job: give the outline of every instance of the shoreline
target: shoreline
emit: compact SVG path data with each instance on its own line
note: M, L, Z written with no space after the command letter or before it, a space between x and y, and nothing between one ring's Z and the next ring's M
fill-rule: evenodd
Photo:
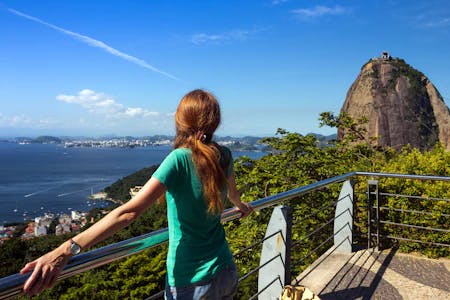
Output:
M111 198L110 196L109 198L106 192L96 192L98 193L94 193L88 196L88 198L94 201L104 201L111 202L115 204L119 204L119 205L123 204L123 201Z

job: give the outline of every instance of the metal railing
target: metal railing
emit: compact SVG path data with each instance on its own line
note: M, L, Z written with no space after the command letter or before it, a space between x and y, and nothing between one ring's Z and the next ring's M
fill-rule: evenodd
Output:
M446 220L440 223L450 224L450 214L442 213L437 214L430 211L416 209L417 204L410 204L412 201L419 200L428 204L428 208L434 207L434 203L441 201L445 203L450 207L450 199L446 198L411 195L385 192L380 191L377 180L369 180L367 189L368 205L368 248L375 246L379 251L386 247L382 244L392 243L393 240L417 243L450 248L450 236L444 240L448 243L444 243L411 238L415 234L412 232L408 232L408 237L400 236L401 232L407 229L415 230L417 235L424 231L450 234L450 225L445 228L440 228L428 226L423 226L421 218L416 217L423 216L436 219L441 218ZM386 202L389 198L398 200L405 199L407 208L403 208L388 206ZM408 215L410 219L408 223L401 223L395 219L406 218ZM415 209L409 209L409 205L415 207ZM375 233L371 232L373 227L375 227Z
M106 264L167 242L168 238L168 232L167 228L156 231L83 253L73 257L58 278L58 280L64 279ZM402 179L442 181L450 182L450 177L418 175L383 173L359 172L352 172L327 179L254 201L250 203L255 210L260 210L274 206L314 191L317 191L332 184L342 182L357 177L380 178L395 178ZM21 275L18 273L0 279L0 299L6 299L20 294L23 286L30 274ZM370 214L374 211L373 205L370 205L371 199L370 196L368 200L369 205L368 240L368 247L372 246L370 239L374 236L378 238L377 246L381 238L380 229L380 224L388 225L385 221L379 219L379 211L387 208L379 205L379 201L376 201L377 206L375 207L378 217L374 219ZM335 221L335 217L312 231L309 235L302 237L291 246L296 247L303 239L307 239ZM236 211L232 209L228 209L222 215L222 221L227 222L239 218L240 214ZM242 250L246 251L263 242L269 238L267 237ZM259 270L252 270L242 276L240 280L243 280L255 273ZM376 228L377 232L372 234L371 230L373 221L377 224ZM280 282L280 284L286 284L279 279L275 278L272 283ZM161 296L161 292L149 298L150 299ZM368 191L367 196L373 195L373 192ZM400 238L402 237L385 236L389 238ZM320 247L326 244L328 240L324 243L320 243ZM331 238L336 235L336 229ZM335 200L331 205L337 204ZM259 293L252 297L257 297ZM376 196L380 196L378 192ZM311 218L312 215L306 217Z

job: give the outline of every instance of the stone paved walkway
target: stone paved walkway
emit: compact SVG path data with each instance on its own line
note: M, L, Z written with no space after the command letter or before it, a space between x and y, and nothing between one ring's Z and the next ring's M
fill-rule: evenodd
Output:
M394 249L386 250L379 252L371 250L364 250L350 254L336 253L331 249L314 264L297 277L298 284L306 286L319 295L322 300L346 299L404 299L425 300L429 299L450 300L450 260L446 259L435 260L413 255L397 253Z

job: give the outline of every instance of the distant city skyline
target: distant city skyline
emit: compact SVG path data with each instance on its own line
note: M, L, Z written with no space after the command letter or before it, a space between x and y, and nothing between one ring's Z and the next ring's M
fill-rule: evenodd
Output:
M143 136L159 134L174 135L173 115L180 98L191 89L203 88L213 92L222 105L223 121L217 136L273 136L278 128L301 133L334 134L336 129L318 127L319 113L326 111L339 112L347 92L365 62L387 50L394 57L399 57L426 75L438 89L449 107L450 95L450 59L450 2L442 0L420 1L331 1L274 0L228 1L112 1L107 3L94 1L24 1L0 0L0 137L52 135L57 136Z

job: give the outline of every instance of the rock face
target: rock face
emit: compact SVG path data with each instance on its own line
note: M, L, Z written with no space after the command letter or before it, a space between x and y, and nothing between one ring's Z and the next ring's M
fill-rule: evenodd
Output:
M427 77L407 64L401 59L394 59L386 58L373 59L363 66L359 75L348 91L341 113L346 113L355 120L365 116L368 120L366 127L367 140L374 138L372 142L376 145L393 147L399 149L408 144L419 149L427 149L439 142L448 150L450 150L450 111L440 94ZM342 139L345 134L344 130L338 130L338 139Z

